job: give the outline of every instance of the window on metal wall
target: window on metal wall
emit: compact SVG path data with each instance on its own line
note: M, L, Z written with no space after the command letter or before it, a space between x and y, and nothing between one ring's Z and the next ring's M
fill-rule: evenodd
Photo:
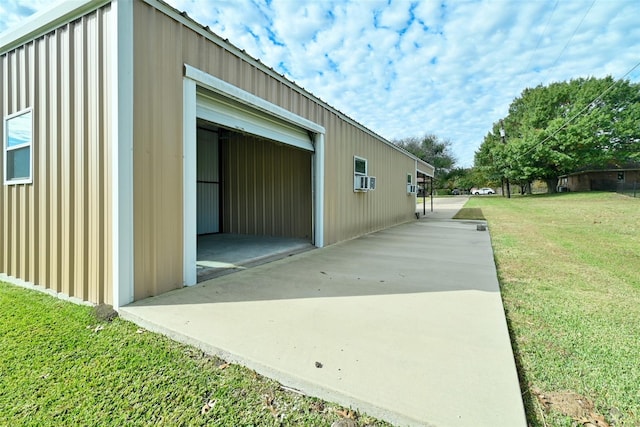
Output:
M413 184L413 176L411 173L407 173L407 194L412 195L417 193L417 185Z
M371 190L375 190L376 186L376 178L372 176L367 176L368 170L368 163L366 159L354 155L354 192L366 192Z
M32 109L27 109L8 116L4 120L4 133L5 137L4 146L4 166L5 174L4 178L5 184L32 183L32 153L33 131L33 113Z

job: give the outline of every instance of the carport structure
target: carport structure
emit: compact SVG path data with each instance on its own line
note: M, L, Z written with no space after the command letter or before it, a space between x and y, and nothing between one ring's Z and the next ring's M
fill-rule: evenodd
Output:
M59 4L27 20L20 27L0 35L0 66L3 182L0 188L0 279L29 284L62 297L119 308L131 302L197 283L198 236L214 233L298 239L320 248L415 219L417 171L433 177L433 167L389 142L193 20L159 0L81 0Z

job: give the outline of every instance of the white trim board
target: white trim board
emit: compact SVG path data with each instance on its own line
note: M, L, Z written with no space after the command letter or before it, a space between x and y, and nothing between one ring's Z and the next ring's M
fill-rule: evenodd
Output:
M133 83L133 3L129 0L112 0L113 19L111 23L117 36L111 47L112 63L109 71L113 88L111 144L112 152L111 188L112 192L112 226L113 300L112 305L116 309L133 301L134 297L134 245L133 241L134 231L133 206Z
M270 116L266 113L254 110L249 106L235 102L231 102L223 97L209 96L198 91L197 96L197 107L196 116L210 122L236 130L240 132L259 136L309 151L315 151L309 134L306 130Z
M251 107L256 110L263 112L271 116L314 133L325 133L324 127L254 95L207 73L189 65L184 64L184 76L197 82L198 86L204 88L221 95L240 104Z
M197 128L196 109L197 103L196 82L184 77L183 82L183 286L191 286L197 284L197 163Z
M325 137L324 133L316 133L314 142L315 148L313 159L313 200L314 208L313 217L314 245L319 248L324 247L324 201L325 187L324 183L325 173Z

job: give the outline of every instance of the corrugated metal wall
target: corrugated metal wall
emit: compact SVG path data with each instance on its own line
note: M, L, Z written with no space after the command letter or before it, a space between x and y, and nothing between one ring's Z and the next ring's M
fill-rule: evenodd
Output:
M223 231L227 233L265 235L311 239L312 229L311 153L262 139L226 131L220 140L222 144L223 172Z
M134 149L135 299L157 294L182 286L182 113L182 90L183 64L188 64L316 123L326 127L325 216L325 244L330 244L413 219L416 197L406 195L406 173L415 174L415 161L380 141L313 99L263 71L257 63L244 60L180 22L182 16L173 18L141 1L134 3L134 51L135 65L134 116ZM378 177L378 190L364 194L353 193L353 155L368 158L370 174Z
M220 168L220 154L218 136L218 132L211 130L202 128L198 128L197 133L197 170L196 174L197 182L197 234L208 234L220 232L220 189L221 185Z
M387 145L374 140L371 136L344 121L333 113L327 113L323 125L326 129L325 186L327 193L325 197L325 243L330 244L412 220L416 207L416 198L412 195L407 195L406 178L408 173L415 176L415 161ZM368 175L376 177L376 191L353 193L354 155L368 160Z
M110 44L116 38L110 26L110 9L108 5L35 40L0 56L1 117L31 106L34 114L33 169L33 184L0 186L0 270L4 273L67 295L96 303L111 302L111 192L109 175L110 167L110 96L112 84L105 71L110 61Z
M183 172L182 91L183 47L182 32L177 23L143 2L135 1L134 6L134 157L134 300L183 287Z

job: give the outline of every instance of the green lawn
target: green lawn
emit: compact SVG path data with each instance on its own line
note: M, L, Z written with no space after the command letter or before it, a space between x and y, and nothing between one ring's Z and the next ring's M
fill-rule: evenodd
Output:
M44 294L0 283L0 426L46 426L105 425L120 426L151 425L208 425L225 426L276 425L315 425L330 426L333 421L352 415L339 406L284 390L277 383L236 365L227 365L222 360L206 356L197 349L176 343L162 336L140 329L132 323L117 319L110 323L97 320L92 308L62 301ZM360 414L358 421L363 424L387 425Z
M619 426L640 426L640 200L611 193L568 193L558 195L505 198L496 196L472 198L464 207L481 210L489 225L504 303L519 371L528 420L531 426L582 426L587 420L605 422Z

